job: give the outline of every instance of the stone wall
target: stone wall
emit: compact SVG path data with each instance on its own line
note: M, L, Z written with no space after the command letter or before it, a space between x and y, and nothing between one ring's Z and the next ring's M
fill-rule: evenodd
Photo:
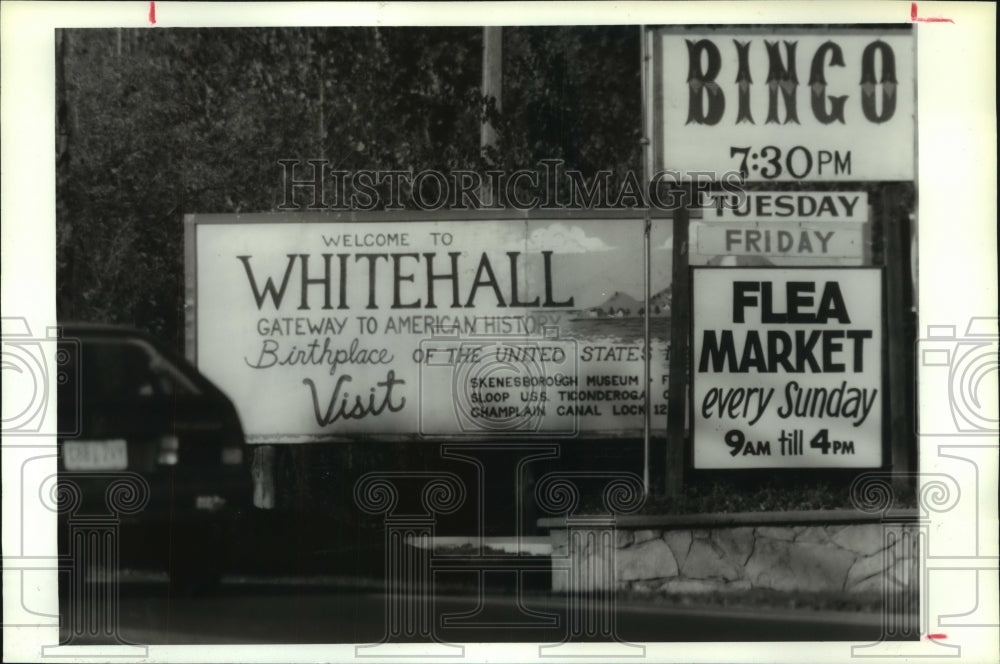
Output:
M793 525L752 525L731 527L689 528L564 527L552 529L553 591L584 590L609 586L613 577L616 588L640 592L696 593L764 588L780 591L827 591L854 594L882 591L884 582L888 589L904 589L917 584L914 570L919 569L916 533L910 524L863 523L859 524Z

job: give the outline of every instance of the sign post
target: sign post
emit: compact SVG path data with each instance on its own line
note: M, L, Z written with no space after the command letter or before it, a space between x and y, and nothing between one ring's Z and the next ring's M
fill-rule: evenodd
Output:
M679 497L683 482L684 454L687 410L685 397L687 393L688 339L691 305L689 299L688 241L689 211L685 206L675 213L673 224L673 234L671 343L669 393L670 397L667 420L668 429L664 496L674 499Z
M904 308L908 299L904 291L910 263L905 257L905 248L910 238L904 238L905 225L900 216L900 197L898 187L889 185L883 192L881 202L881 221L885 250L887 307L886 312L887 332L890 339L904 339L906 332L906 320L909 314ZM905 490L910 473L916 469L912 441L914 433L914 420L907 405L913 403L912 392L903 388L914 380L914 372L907 370L908 360L912 355L902 343L889 345L888 354L888 374L890 389L890 420L889 433L894 471L894 485L897 490Z

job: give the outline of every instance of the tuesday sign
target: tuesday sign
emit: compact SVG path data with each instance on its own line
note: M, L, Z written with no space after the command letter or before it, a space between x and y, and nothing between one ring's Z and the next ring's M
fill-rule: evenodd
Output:
M302 442L362 437L404 439L428 436L634 435L644 427L644 223L635 217L538 219L439 215L352 216L345 222L320 213L279 215L196 215L187 219L189 348L199 368L234 399L251 443ZM650 316L668 316L669 251L665 224L655 223L653 235L654 271ZM655 337L651 344L653 425L665 423L668 343Z
M734 196L717 196L707 209L701 222L694 223L697 253L709 256L759 256L801 259L851 259L861 262L864 256L864 225L868 219L867 192L765 192L753 191L745 193L741 200Z
M825 27L799 28L662 28L652 32L653 93L650 97L655 169L715 173L739 171L750 181L824 181L913 180L915 169L915 66L914 39L910 30L865 28L840 29Z

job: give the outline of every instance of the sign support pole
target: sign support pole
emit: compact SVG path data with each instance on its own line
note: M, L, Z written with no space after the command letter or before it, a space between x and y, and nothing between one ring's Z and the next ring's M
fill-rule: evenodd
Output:
M643 375L644 385L643 454L643 489L645 498L650 495L651 439L651 424L652 410L650 366L651 359L650 316L649 312L651 292L650 281L651 259L651 222L648 201L644 208L644 354ZM643 178L648 196L650 191L652 170L650 163L651 143L648 131L650 120L647 105L649 90L649 66L650 56L647 44L647 31L645 26L639 26L642 123L640 145L642 156Z
M688 339L691 306L688 255L689 210L686 202L673 213L673 244L669 389L664 496L670 499L679 498L683 480L686 412Z
M900 205L900 193L898 184L886 184L882 189L880 219L884 248L884 261L886 268L886 303L889 406L889 430L894 489L905 491L915 468L911 451L913 435L911 411L907 403L907 364L910 351L906 346L906 301L904 287L909 261L904 261L905 255L903 243L904 227L899 215Z
M651 258L651 224L649 208L646 206L644 214L644 309L643 313L644 333L644 351L643 374L644 387L643 428L643 491L647 497L650 492L650 476L651 414L652 406L651 391L652 387L650 373L651 351L650 320L650 314L649 310L651 293L650 282Z

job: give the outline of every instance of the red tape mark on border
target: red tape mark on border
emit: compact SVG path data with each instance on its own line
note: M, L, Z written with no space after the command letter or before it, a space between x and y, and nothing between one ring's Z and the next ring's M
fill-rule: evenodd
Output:
M938 17L919 17L918 12L917 3L913 2L911 5L911 21L916 22L941 23L945 22L948 23L954 23L953 19Z
M156 11L155 2L151 1L150 3L149 10L148 19L151 24L156 24ZM916 11L914 4L914 12Z
M947 638L947 634L941 633L934 633L926 635L928 640L943 640Z

